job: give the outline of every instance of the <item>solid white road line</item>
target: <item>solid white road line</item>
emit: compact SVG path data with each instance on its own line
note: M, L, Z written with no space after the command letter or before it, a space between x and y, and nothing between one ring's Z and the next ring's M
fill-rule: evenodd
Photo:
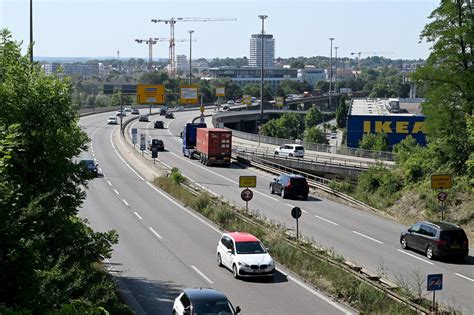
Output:
M115 188L114 191L118 196L119 194L119 193Z
M119 128L117 127L115 127L113 131L110 134L110 141L112 146L114 150L117 155L128 168L139 178L143 181L145 181L143 177L136 172L129 164L127 161L125 161L117 150L113 142L113 136L112 138L114 131L115 133L115 128Z
M109 181L107 181L108 185L111 186L112 186L112 183Z
M190 266L201 276L205 279L208 283L213 284L213 281L212 281L203 273L196 267L193 265Z
M161 162L162 164L171 169L172 167L166 163L162 161Z
M143 218L136 212L133 213L141 220Z
M315 217L319 219L327 222L336 226L338 226L338 224L330 220L324 218L317 215L314 215Z
M472 279L468 277L458 273L455 273L455 275L456 275L463 278L468 280L472 282L474 282L474 279Z
M123 201L125 205L129 207L130 206L126 200L124 199L121 200Z
M312 294L318 297L332 306L336 308L345 314L352 314L350 311L344 308L340 305L331 300L332 299L318 292L309 286L305 284L297 279L291 276L286 277L293 282L294 282L301 287L305 289Z
M156 236L160 239L162 239L162 237L151 227L149 227L150 231Z
M402 253L410 256L414 258L429 264L431 265L435 265L435 264L431 262L416 256L412 254L411 254L399 249L396 250Z
M354 233L366 238L371 240L380 244L384 244L384 243L378 240L363 234L356 231L351 231Z
M295 206L288 203L285 204L288 205L288 206L294 208L292 207L296 207Z

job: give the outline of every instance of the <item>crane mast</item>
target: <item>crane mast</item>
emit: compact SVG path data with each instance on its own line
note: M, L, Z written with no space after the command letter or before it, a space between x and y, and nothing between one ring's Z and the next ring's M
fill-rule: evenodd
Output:
M149 62L148 67L149 71L152 71L153 53L153 45L157 44L157 42L161 42L168 41L171 39L169 38L151 38L151 37L147 39L135 39L135 42L140 43L144 43L148 45L149 51ZM183 42L188 41L185 39L180 39L176 40L175 38L175 41Z
M177 18L173 17L168 19L152 19L151 22L158 23L162 23L169 24L170 26L169 52L169 74L173 79L176 75L176 69L175 48L175 26L176 22L199 22L222 21L236 21L236 19L214 18L205 18L179 17Z

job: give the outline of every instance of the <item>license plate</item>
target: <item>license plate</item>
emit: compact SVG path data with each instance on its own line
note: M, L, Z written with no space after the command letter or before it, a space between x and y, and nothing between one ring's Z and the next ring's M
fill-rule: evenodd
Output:
M460 245L452 245L451 248L454 249L459 249L460 247Z

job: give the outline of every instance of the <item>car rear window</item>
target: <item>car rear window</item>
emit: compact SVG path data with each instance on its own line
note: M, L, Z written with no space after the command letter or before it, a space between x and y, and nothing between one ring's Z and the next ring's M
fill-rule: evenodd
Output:
M295 150L300 151L304 151L304 147L302 146L297 146L296 145Z
M463 242L468 239L465 233L462 229L459 230L453 230L441 231L440 236L440 240L446 241L449 242Z
M292 185L299 186L306 186L307 184L307 182L305 178L291 178L290 181Z

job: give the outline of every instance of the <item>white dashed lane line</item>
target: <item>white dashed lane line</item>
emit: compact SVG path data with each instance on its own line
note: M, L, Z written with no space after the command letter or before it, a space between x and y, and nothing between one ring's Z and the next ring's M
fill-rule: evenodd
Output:
M356 231L351 231L354 233L368 239L378 243L380 244L384 244L384 243L378 240L373 238L361 233Z
M474 279L468 277L458 273L455 273L455 275L456 275L472 282L474 282Z
M213 281L212 281L202 272L196 267L193 265L191 265L192 269L194 269L199 275L205 279L208 283L213 284Z
M338 223L332 221L324 218L317 215L314 215L315 217L319 219L334 225L337 226L338 226Z
M114 191L118 196L119 194L119 193L115 188Z
M160 239L162 239L162 235L161 237L152 227L149 227L150 231L157 237Z
M397 249L397 251L404 254L412 257L419 260L429 264L431 265L435 265L435 264L431 262L416 256L412 254L411 254L399 249Z
M107 181L108 185L111 186L112 186L112 183L109 181Z
M122 199L123 203L128 207L130 206L126 200L124 199Z
M136 212L134 212L135 215L141 220L142 220L142 217Z

